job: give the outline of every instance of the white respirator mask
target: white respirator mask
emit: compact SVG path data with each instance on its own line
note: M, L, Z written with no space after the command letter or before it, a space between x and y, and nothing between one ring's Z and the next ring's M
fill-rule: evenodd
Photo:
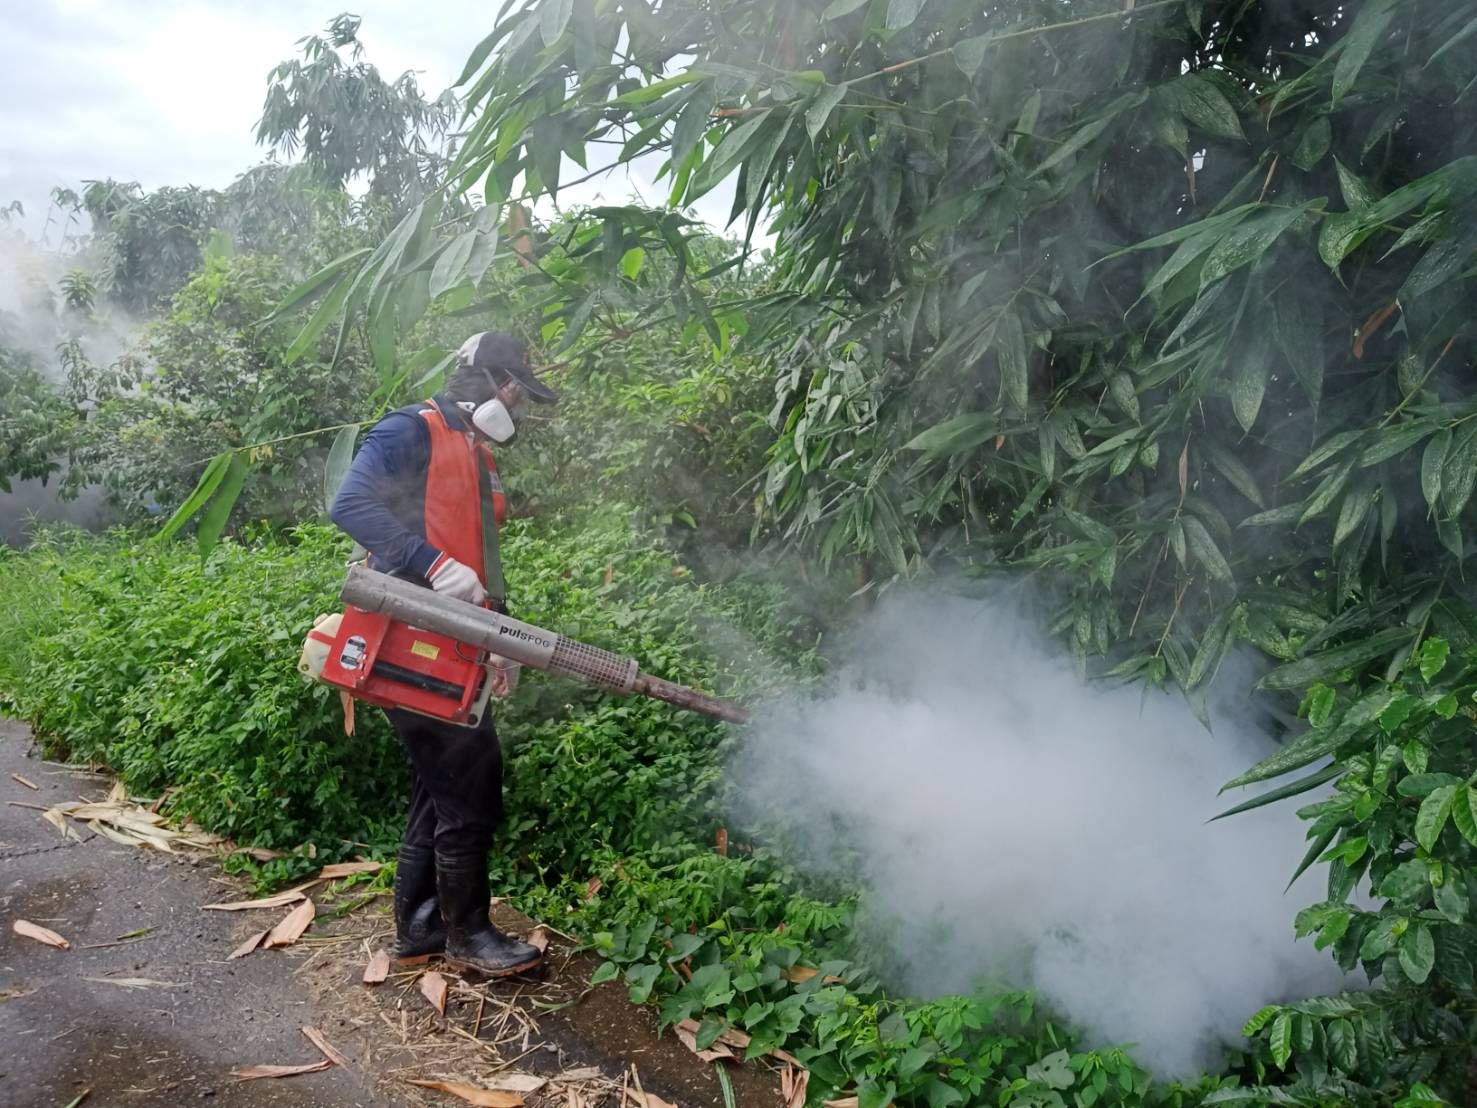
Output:
M498 444L506 444L514 438L517 429L514 415L499 398L494 397L475 408L471 417L472 423L479 431Z

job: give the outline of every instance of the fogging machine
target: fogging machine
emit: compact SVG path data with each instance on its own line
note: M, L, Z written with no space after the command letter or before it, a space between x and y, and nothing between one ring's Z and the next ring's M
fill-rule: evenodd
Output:
M342 615L326 617L311 631L299 669L358 700L384 707L404 709L465 726L476 726L485 714L493 683L488 667L492 658L501 658L619 694L646 696L723 721L741 723L748 717L742 706L640 671L636 660L435 592L414 583L357 565L350 568L339 597L348 605Z

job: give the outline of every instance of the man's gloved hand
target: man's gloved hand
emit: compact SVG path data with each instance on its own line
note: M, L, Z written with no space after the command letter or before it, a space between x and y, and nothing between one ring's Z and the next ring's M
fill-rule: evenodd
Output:
M432 565L427 577L434 591L446 596L480 605L486 601L488 595L473 569L443 553Z

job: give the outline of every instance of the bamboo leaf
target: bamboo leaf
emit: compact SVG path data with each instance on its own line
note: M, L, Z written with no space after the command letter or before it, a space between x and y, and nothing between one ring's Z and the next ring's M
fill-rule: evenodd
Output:
M906 28L912 24L921 10L925 0L889 0L885 21L885 28L889 31L896 31Z
M1442 430L1435 435L1427 445L1423 453L1421 467L1421 485L1423 494L1431 511L1435 512L1442 489L1442 477L1445 460L1451 444L1452 436L1450 430Z
M1332 103L1336 106L1352 87L1369 56L1394 15L1395 0L1373 0L1360 8L1348 32L1340 43L1341 50L1334 71L1331 96Z
M1213 467L1239 492L1259 508L1264 508L1264 500L1254 477L1250 470L1228 450L1213 440L1205 440L1202 445L1205 454Z
M430 275L429 298L434 300L463 280L467 264L480 236L475 228L458 235L439 256Z
M1327 116L1319 116L1303 130L1292 156L1293 164L1306 172L1312 171L1328 152L1332 142L1332 128Z
M325 463L323 491L324 512L328 512L352 460L354 446L359 428L359 424L350 424L340 429L333 442Z
M290 366L302 357L332 321L344 312L347 299L355 283L344 277L320 303L308 321L283 354L283 361Z
M1477 32L1477 18L1474 18L1459 31L1443 42L1439 48L1435 50L1425 64L1428 67L1435 62L1449 50L1453 48Z
M1268 526L1284 526L1295 523L1302 515L1305 505L1301 502L1282 506L1252 515L1241 521L1240 526L1245 527Z
M1324 479L1309 498L1299 519L1299 526L1306 523L1319 516L1333 504L1354 472L1357 459L1350 459L1332 472Z
M763 128L777 125L772 113L763 113L738 125L727 132L715 150L709 154L689 180L685 201L690 204L717 185L746 155L749 144Z
M1332 826L1317 835L1289 879L1286 889L1290 889L1296 882L1324 853L1338 832L1338 826Z
M241 452L231 454L229 466L214 497L202 516L197 529L197 544L202 557L218 542L251 469Z
M1258 683L1260 687L1272 689L1299 689L1320 681L1328 681L1344 670L1358 667L1388 654L1397 648L1406 645L1414 636L1414 632L1406 628L1388 628L1358 642L1326 651L1277 667L1266 674Z
M1106 114L1077 128L1072 137L1064 142L1033 171L1038 175L1070 158L1096 138L1116 120L1116 114Z
M679 74L653 82L616 97L611 103L623 106L641 106L659 100L669 92L691 82L713 75L711 71L714 67L709 65L705 71L695 68Z
M1192 72L1177 79L1168 86L1169 94L1181 113L1190 124L1213 136L1228 139L1244 139L1244 134L1235 108L1213 81L1200 72Z
M1324 783L1342 776L1347 770L1341 763L1335 762L1311 774L1294 782L1259 795L1226 810L1211 818L1210 822L1248 811L1305 793Z
M1200 276L1200 286L1202 290L1229 274L1260 259L1280 236L1296 223L1314 204L1310 202L1292 208L1268 212L1238 224L1219 241L1207 259Z
M154 537L154 541L163 542L170 538L191 518L219 487L234 457L234 453L229 451L212 458L192 491Z
M1028 363L1024 336L1021 321L1017 314L1008 311L1001 317L1001 324L997 331L999 342L999 355L1003 389L1008 402L1015 411L1023 412L1028 408L1029 396Z
M366 247L349 252L332 261L287 293L265 318L264 323L274 321L292 312L312 299L331 283L339 279L351 267L370 253L370 248Z
M1277 299L1275 307L1277 343L1303 390L1316 408L1321 398L1325 359L1320 324L1305 298L1293 290L1285 290Z
M464 85L480 70L497 43L513 29L515 22L523 13L518 13L513 19L505 22L500 17L495 21L496 25L492 32L483 38L472 51L462 71L452 87L459 87Z
M1235 638L1232 621L1237 609L1227 606L1216 616L1203 634L1189 670L1186 691L1191 691L1199 686L1216 671Z
M806 111L806 126L809 137L814 142L836 107L845 97L849 87L846 83L825 85Z
M998 418L991 412L980 411L963 413L921 432L903 446L905 450L921 451L935 457L960 453L966 451L995 436L999 425Z
M573 10L573 0L543 0L539 5L540 31L545 46L553 46L562 36L569 23Z
M781 123L756 142L746 161L747 180L744 198L747 208L752 212L758 213L762 196L762 191L768 180L780 149L788 137L792 121L792 117L786 116Z
M711 114L716 104L717 95L716 84L711 80L704 80L693 89L691 96L679 115L673 131L671 154L671 163L674 172L685 163L689 155L702 139L711 126Z
M1190 554L1205 568L1212 578L1224 582L1230 582L1234 579L1230 566L1202 522L1194 516L1187 515L1182 519Z
M1448 517L1455 521L1472 495L1477 478L1477 425L1467 429L1459 440L1454 441L1444 461L1441 480L1441 503Z
M1428 422L1417 421L1393 425L1376 432L1373 438L1360 454L1359 465L1366 467L1378 464L1402 453L1431 434L1435 428Z
M1137 395L1131 374L1118 370L1109 377L1108 385L1109 391L1118 407L1131 419L1138 421L1140 417L1140 409Z
M964 75L972 80L976 77L982 65L992 38L991 34L987 33L954 44L951 49L956 64Z
M1335 526L1332 545L1336 548L1343 544L1363 522L1376 499L1374 491L1366 486L1357 486L1345 494Z
M1244 431L1249 432L1254 424L1261 407L1270 368L1268 361L1262 357L1248 356L1240 359L1234 367L1230 393L1233 414Z

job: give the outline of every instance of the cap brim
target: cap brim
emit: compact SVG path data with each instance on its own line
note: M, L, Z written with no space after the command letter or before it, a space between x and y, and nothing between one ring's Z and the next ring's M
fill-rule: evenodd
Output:
M509 370L510 374L523 387L530 397L536 401L544 403L555 403L559 398L558 392L539 379L531 371L521 368Z

